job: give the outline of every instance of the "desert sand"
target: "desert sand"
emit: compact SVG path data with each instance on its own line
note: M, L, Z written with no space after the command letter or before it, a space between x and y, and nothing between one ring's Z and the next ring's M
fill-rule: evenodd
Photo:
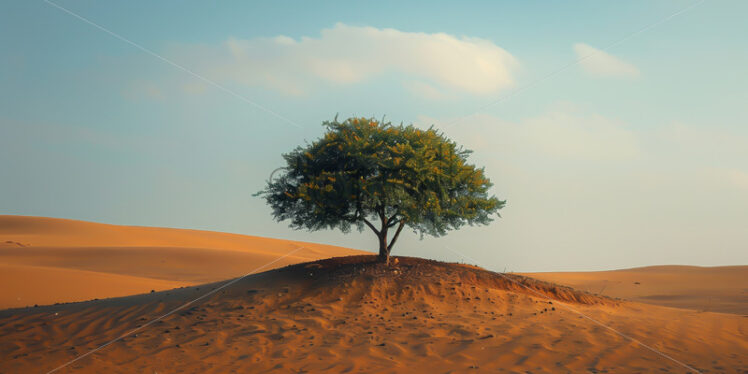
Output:
M108 225L48 218L0 216L0 276L3 286L0 295L6 306L40 305L0 311L0 373L48 372L59 367L59 373L142 372L274 372L287 373L342 372L454 373L469 372L546 373L619 373L642 372L675 373L748 373L748 323L745 294L746 267L703 268L659 267L588 273L539 273L532 276L574 286L577 290L517 274L500 274L469 266L402 257L388 268L357 251L332 246L201 231ZM298 251L249 277L233 279L300 247Z
M472 267L407 258L388 268L372 262L374 256L358 256L300 264L247 277L222 289L222 282L135 296L55 306L0 311L0 372L48 372L140 326L139 330L61 369L57 372L217 372L398 372L449 373L470 372L545 373L571 372L616 373L643 372L674 373L692 372L688 366L705 373L744 372L748 369L747 318L737 315L668 308L601 297L516 275L500 275ZM210 290L215 293L158 320L163 315ZM590 320L587 316L670 357L665 357Z
M270 264L259 270L267 270L291 264L328 257L361 254L365 252L335 246L206 231L132 226L122 226L54 218L0 215L0 285L0 309L122 296L222 280L243 275L263 265Z
M748 266L699 267L695 266L651 266L647 267L612 271L586 272L526 273L524 275L551 282L566 285L577 289L608 296L658 305L707 311L748 315Z

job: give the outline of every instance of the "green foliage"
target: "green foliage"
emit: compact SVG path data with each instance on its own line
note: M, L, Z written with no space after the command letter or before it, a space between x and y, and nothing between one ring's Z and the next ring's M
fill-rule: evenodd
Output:
M351 118L339 123L337 119L323 123L327 130L324 137L304 147L299 147L283 156L286 162L285 174L269 183L260 193L273 209L274 218L279 221L290 220L291 227L313 230L336 227L347 233L354 226L361 231L366 223L379 237L391 227L406 225L418 233L440 236L465 224L487 224L505 203L487 193L492 184L483 170L467 163L467 158L470 153L432 128L424 131L413 126L394 125L363 118ZM379 220L382 226L377 230L368 220Z

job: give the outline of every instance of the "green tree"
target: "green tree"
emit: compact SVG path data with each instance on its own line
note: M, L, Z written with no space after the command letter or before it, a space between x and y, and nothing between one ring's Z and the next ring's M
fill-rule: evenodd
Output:
M394 125L364 118L350 118L340 123L337 118L323 123L328 130L321 139L283 155L286 165L281 176L268 182L265 188L256 194L264 197L273 210L274 218L278 221L290 220L290 226L297 229L304 228L312 231L328 228L348 232L354 227L361 231L368 226L378 237L380 260L389 263L389 254L405 225L422 235L441 236L466 224L488 224L506 203L487 193L492 184L482 169L467 163L467 158L471 151L464 149L434 129L423 130L412 126Z

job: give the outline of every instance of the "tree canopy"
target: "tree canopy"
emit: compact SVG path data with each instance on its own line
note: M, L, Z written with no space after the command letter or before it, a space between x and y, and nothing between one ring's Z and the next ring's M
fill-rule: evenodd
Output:
M273 210L274 218L279 221L289 220L292 228L313 230L338 228L347 233L353 226L360 231L368 227L378 236L380 259L389 262L389 254L405 225L422 235L441 236L466 224L488 224L506 203L493 196L489 196L488 191L492 184L482 169L466 162L471 151L459 146L432 127L426 130L410 125L395 125L365 118L350 118L340 123L337 118L323 123L327 130L322 138L283 155L286 165L281 176L269 182L258 194L264 197ZM388 232L395 230L392 238L388 243Z

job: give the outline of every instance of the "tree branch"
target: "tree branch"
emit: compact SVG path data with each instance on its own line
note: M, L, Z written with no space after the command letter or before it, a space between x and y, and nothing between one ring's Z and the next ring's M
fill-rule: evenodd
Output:
M379 230L376 229L371 222L370 222L365 218L362 217L363 220L368 227L374 231L377 236L381 235L380 234Z
M380 232L386 234L388 227L389 229L387 216L385 214L385 207L381 205L376 209L378 210L378 214L380 218L381 222L381 227Z
M399 214L397 212L392 215L392 216L387 219L388 227L391 227L395 225L395 224L400 221L398 220L394 220L397 215ZM393 224L393 219L394 221L394 223Z
M394 245L399 235L403 228L404 227L405 221L400 221L400 223L397 229L395 234L392 239L389 245L388 246L388 251L390 251Z
M401 222L401 219L396 219L390 218L388 221L388 223L387 228L392 227Z

